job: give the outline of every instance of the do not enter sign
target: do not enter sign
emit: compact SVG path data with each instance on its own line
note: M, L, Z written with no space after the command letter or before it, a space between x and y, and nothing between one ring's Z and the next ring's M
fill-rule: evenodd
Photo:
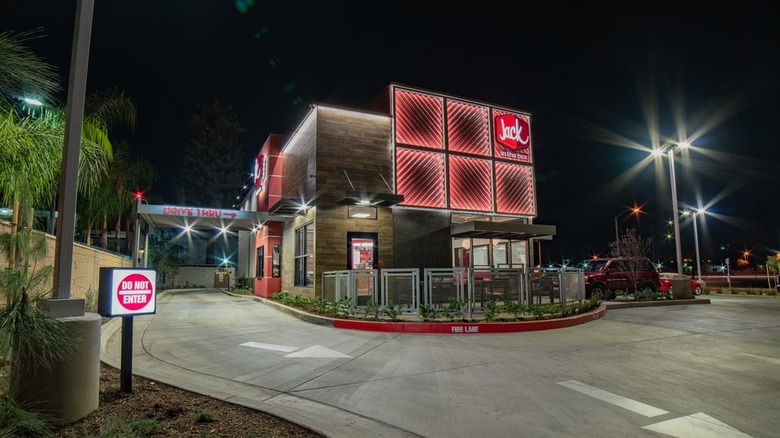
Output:
M155 313L156 301L155 293L156 281L156 272L152 269L125 269L101 268L101 278L99 302L99 311L102 316L114 316L148 314Z
M136 311L146 306L151 300L153 292L153 286L151 282L146 276L139 274L131 274L120 281L117 290L117 298L121 306L130 311Z

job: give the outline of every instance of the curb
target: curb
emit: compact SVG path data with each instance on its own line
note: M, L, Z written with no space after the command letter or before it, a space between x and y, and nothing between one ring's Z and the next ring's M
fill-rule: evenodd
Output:
M535 331L565 328L582 324L602 318L607 312L608 306L603 303L596 309L590 312L574 316L554 319L510 322L396 322L382 321L369 321L338 319L311 314L262 297L254 296L250 298L267 305L282 312L298 318L307 322L339 329L395 333L418 334L450 334L455 335L509 333ZM227 293L232 296L242 296L240 295Z
M691 299L664 300L660 301L632 301L620 302L610 301L605 303L608 308L613 309L644 307L670 306L679 305L706 304L710 304L710 300L707 298L695 298Z

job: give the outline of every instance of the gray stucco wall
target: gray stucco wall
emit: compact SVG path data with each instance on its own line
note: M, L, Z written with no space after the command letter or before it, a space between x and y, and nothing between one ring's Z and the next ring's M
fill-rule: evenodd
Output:
M393 212L394 262L395 268L452 268L450 224L449 212L418 210L395 208Z

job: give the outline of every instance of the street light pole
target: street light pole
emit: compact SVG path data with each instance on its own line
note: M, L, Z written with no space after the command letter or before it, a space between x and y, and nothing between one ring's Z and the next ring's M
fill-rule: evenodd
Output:
M700 284L702 282L701 275L701 267L700 258L698 237L697 220L697 216L701 214L704 211L700 209L694 212L693 217L694 237L695 243L695 247L697 266L697 279Z
M681 242L680 235L679 214L677 196L674 160L674 154L675 148L670 148L667 152L669 160L670 177L673 214L674 229L676 253L677 274L682 276L682 261Z
M64 143L58 197L58 214L54 264L54 299L71 299L74 236L76 209L78 169L85 98L94 0L78 0L77 5L66 110L66 121ZM76 310L79 316L84 314L84 310L72 308L67 310Z

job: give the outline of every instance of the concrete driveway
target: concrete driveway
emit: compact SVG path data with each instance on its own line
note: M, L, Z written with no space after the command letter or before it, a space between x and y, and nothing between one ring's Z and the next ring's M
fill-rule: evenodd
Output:
M334 437L520 437L767 437L780 435L780 299L749 297L709 297L712 304L612 309L602 318L576 327L521 333L458 335L417 335L352 331L310 324L251 299L232 297L216 290L167 292L158 297L157 314L134 318L133 373L228 401L270 412ZM121 348L121 319L105 324L101 360L118 368Z

